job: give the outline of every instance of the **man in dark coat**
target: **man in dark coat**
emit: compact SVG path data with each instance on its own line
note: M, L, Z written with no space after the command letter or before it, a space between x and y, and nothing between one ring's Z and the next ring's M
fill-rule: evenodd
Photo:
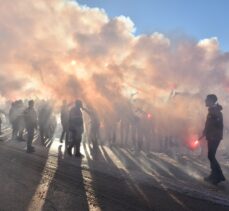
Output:
M225 178L223 174L220 166L215 156L216 152L221 140L223 139L223 123L222 106L217 103L217 99L216 95L212 94L211 94L209 95L208 95L205 101L205 103L208 108L208 112L207 119L205 124L205 128L203 132L203 136L205 136L207 140L208 146L208 158L210 162L211 169L211 173L207 178L206 176L205 180L212 183L216 185L217 184L222 181L225 181Z

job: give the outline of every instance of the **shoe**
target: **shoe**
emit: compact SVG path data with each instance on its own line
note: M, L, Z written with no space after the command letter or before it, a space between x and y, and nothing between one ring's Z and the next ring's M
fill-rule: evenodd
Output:
M225 179L224 175L221 175L219 178L220 183L221 182L226 181L226 177Z
M224 176L222 175L216 178L214 178L212 179L212 183L213 185L217 185L217 184L226 180Z
M219 182L220 184L221 180L219 179L215 179L210 182L214 185L218 185Z

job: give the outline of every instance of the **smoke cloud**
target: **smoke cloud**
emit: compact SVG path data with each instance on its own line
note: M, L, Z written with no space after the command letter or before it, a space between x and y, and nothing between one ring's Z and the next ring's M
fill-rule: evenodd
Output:
M198 133L204 120L203 99L207 93L216 93L222 101L226 102L229 85L228 75L229 59L229 53L221 52L219 42L216 37L208 38L198 41L187 37L175 42L170 38L160 33L135 35L135 27L130 18L122 16L110 18L103 9L85 7L73 1L55 0L42 0L38 1L24 0L18 1L14 0L10 1L0 0L0 81L0 91L1 99L36 98L54 99L58 101L65 99L72 101L80 97L87 105L92 105L102 118L109 114L109 121L115 121L126 115L128 119L131 115L129 110L136 111L137 109L153 113L153 118L158 122L155 130L159 134L171 133L176 137L182 131L193 130Z

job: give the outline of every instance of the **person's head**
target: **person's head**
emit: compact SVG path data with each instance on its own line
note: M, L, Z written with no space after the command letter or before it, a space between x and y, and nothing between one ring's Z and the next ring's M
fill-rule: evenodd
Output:
M211 107L212 106L217 102L217 96L214 94L211 94L207 95L207 96L205 100L205 104L207 107Z
M20 98L18 101L19 104L22 104L23 102Z
M32 108L34 107L34 101L33 100L29 100L28 105L31 109Z
M76 100L75 105L77 108L82 108L82 101L80 100Z

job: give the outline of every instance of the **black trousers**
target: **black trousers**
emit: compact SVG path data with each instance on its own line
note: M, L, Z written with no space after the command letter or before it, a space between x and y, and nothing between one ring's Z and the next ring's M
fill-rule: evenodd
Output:
M65 137L65 141L67 139L68 127L66 126L62 126L63 129L62 132L60 139L61 143Z
M27 149L31 149L32 147L32 142L34 138L34 128L32 127L30 128L29 126L27 129L26 127L27 133Z
M211 175L216 179L221 178L223 175L221 168L218 162L215 157L217 149L220 143L220 140L215 139L212 139L208 140L208 158L210 162L211 171Z
M71 151L74 146L75 150L75 154L78 155L80 154L80 147L82 138L82 134L77 131L72 130L74 131L69 131L70 139L69 150Z

